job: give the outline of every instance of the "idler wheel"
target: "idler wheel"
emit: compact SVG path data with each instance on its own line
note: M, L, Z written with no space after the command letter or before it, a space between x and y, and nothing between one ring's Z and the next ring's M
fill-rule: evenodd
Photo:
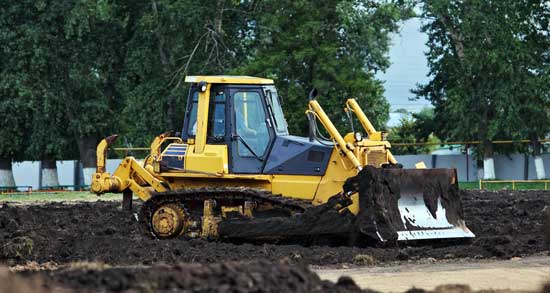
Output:
M151 224L153 232L158 238L163 239L174 238L182 234L183 230L184 231L186 219L186 214L183 208L179 204L173 203L168 203L160 206L154 211L152 215Z

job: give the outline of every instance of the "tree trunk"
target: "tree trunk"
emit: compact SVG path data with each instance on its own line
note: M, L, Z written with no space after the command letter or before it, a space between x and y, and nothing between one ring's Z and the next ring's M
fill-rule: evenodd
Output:
M12 165L12 160L8 158L0 158L0 187L12 187L16 186L15 181L13 176Z
M57 171L56 162L57 161L49 159L45 159L41 161L41 165L42 169L41 171L42 177L42 181L41 188L46 187L54 187L59 186L59 183Z
M483 161L482 159L478 159L476 160L477 172L477 179L479 180L483 179L484 169L483 165Z
M546 179L546 177L543 159L541 153L541 146L537 136L535 135L531 135L531 143L532 145L534 162L536 174L536 179L541 180Z
M496 178L495 173L493 154L493 147L491 142L490 141L486 141L483 146L484 150L483 167L484 172L483 176L484 180L492 180Z
M96 170L96 159L97 161L96 153L96 149L98 141L95 137L91 136L83 137L78 139L78 144L80 156L80 160L82 164L83 168L83 177L84 185L89 186L91 182L92 177Z

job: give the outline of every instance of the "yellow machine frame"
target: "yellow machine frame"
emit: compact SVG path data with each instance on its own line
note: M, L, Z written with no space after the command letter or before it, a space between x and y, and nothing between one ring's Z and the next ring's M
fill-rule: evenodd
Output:
M198 98L197 127L195 139L184 141L179 137L173 137L166 133L155 138L151 144L150 154L146 160L140 161L133 157L126 157L112 175L105 170L106 150L117 136L111 136L101 141L97 147L97 172L93 175L91 189L95 193L100 194L108 192L131 192L144 201L150 199L152 192L161 192L180 189L204 187L244 187L262 189L287 197L310 200L315 204L322 204L335 194L342 190L342 185L347 178L354 176L366 165L374 165L378 167L386 163L397 163L389 150L391 146L385 139L384 133L376 131L358 104L354 99L347 99L345 110L354 113L368 135L368 139L356 140L353 133L342 136L316 100L310 99L306 113L311 113L319 120L329 134L334 146L325 174L320 176L251 174L229 174L228 169L228 150L226 145L211 145L206 143L210 92L211 85L219 83L240 84L273 84L273 80L260 78L236 76L191 76L186 78L186 82L198 83L202 87ZM159 162L164 153L160 147L167 144L186 147L187 151L184 157L186 170L168 172L160 172ZM349 209L355 214L358 210L358 201L355 195L354 203Z

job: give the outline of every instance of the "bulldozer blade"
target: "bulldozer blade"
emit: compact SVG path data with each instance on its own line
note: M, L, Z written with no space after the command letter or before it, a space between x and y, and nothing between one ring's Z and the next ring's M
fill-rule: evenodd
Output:
M465 223L455 169L404 169L387 171L396 177L399 185L400 195L398 202L398 207L405 229L397 231L399 240L414 240L448 238L470 238L475 236L468 228Z
M358 175L349 179L344 186L345 191L359 192L359 204L360 210L357 216L358 229L365 234L383 241L396 240L402 241L413 240L459 238L470 238L475 236L468 228L465 223L460 195L456 178L456 170L452 169L382 169L366 166Z

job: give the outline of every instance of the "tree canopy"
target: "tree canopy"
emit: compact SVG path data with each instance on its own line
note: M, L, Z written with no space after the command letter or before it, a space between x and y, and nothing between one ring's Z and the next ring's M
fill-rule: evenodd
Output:
M410 1L341 0L337 1L253 1L141 0L101 1L97 0L39 1L5 1L0 6L0 74L0 113L6 126L1 129L0 158L19 159L58 159L93 158L95 145L101 137L114 133L123 134L122 145L145 146L159 132L181 129L188 87L182 82L185 75L212 74L244 74L273 78L284 101L285 114L293 134L304 135L308 129L304 113L309 90L314 87L320 91L319 100L340 130L347 131L349 126L342 108L346 98L356 98L376 127L382 129L388 117L389 105L384 96L382 83L374 75L389 66L388 52L391 33L397 32L399 22L413 15ZM424 22L423 29L428 35L430 81L414 90L419 97L426 97L434 106L433 118L422 112L407 120L392 135L404 140L427 141L432 133L443 140L483 140L479 153L492 153L491 139L540 138L546 134L550 123L549 70L549 7L541 1L425 0L419 7ZM497 150L505 153L519 148Z
M391 142L404 143L408 143L412 144L417 143L436 143L440 142L439 138L434 135L436 123L433 108L423 108L420 112L410 114L406 111L401 119L399 125L392 127L389 132L388 140ZM403 146L392 144L392 154L416 154L429 153L437 148L437 145L413 145Z
M182 81L185 75L229 74L247 74L274 78L285 103L286 116L293 134L306 134L305 110L308 90L316 86L321 94L322 103L327 109L342 108L345 98L356 97L377 126L383 126L387 119L389 106L383 95L383 86L373 75L388 67L389 34L398 30L398 22L412 14L407 1L342 0L338 1L213 1L179 0L101 1L97 0L37 1L4 1L0 6L0 46L2 63L0 85L0 113L6 126L1 130L0 157L12 159L83 159L86 166L94 163L94 147L101 137L114 133L123 133L123 145L147 146L152 137L167 130L179 130L182 125L187 87ZM344 128L344 115L330 112L338 127Z
M251 39L249 45L251 54L245 65L238 68L237 72L269 77L275 80L281 95L286 99L284 106L290 126L291 133L306 134L307 124L303 114L306 105L308 93L314 87L320 91L320 103L326 108L335 110L328 111L331 118L340 129L346 129L346 121L344 112L335 109L342 109L346 98L355 97L364 108L376 127L383 127L388 118L389 105L383 94L382 82L373 77L376 72L387 68L390 65L387 54L390 44L389 33L397 31L399 21L411 15L410 6L390 2L372 1L292 1L266 1L258 5L254 20L249 23Z
M416 89L417 96L427 98L435 107L436 135L447 140L482 140L478 155L492 157L493 147L490 141L496 139L516 139L523 138L527 135L539 137L548 132L549 86L548 74L549 56L549 6L542 1L489 1L479 0L457 1L453 0L437 1L423 1L422 13L425 23L422 29L427 33L429 50L427 54L430 70L430 81ZM500 149L505 152L513 149Z

